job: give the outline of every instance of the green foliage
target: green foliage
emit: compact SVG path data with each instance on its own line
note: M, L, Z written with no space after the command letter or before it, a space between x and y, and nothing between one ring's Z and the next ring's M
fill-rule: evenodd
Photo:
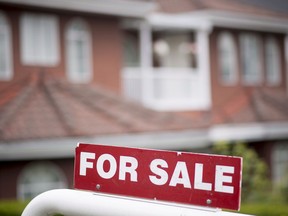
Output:
M21 215L23 211L27 205L29 201L25 201L7 200L1 200L0 203L0 216L21 216ZM62 216L64 215L58 214L53 215L56 216Z
M288 205L284 204L266 203L260 203L254 204L256 203L250 204L246 203L242 205L241 210L240 212L242 213L260 216L288 216Z
M28 203L28 202L15 201L9 200L10 201L6 200L4 201L0 201L0 215L3 216L20 216L24 209Z
M278 183L275 188L276 193L279 194L284 202L288 203L288 172L279 183L278 181ZM288 167L285 169L288 170Z
M243 162L242 185L242 202L260 202L267 201L267 198L270 198L269 193L271 193L272 189L267 173L268 170L266 164L259 158L257 154L253 149L249 148L243 143L235 143L231 144L223 142L216 144L213 149L213 153L219 154L235 156L239 156L243 157Z

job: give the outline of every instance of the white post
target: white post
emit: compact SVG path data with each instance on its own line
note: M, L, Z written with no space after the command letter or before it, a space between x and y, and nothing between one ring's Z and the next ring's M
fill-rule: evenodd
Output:
M202 87L200 91L202 91L202 95L203 95L201 103L203 109L209 109L211 106L211 84L210 71L210 64L209 39L209 35L210 31L206 29L199 29L201 30L197 30L196 37L197 47L198 67L198 71L200 80Z
M152 91L153 86L151 78L150 74L152 69L152 32L151 27L148 22L143 21L140 25L140 54L141 82L142 101L144 104L148 104L151 99L153 90Z
M111 195L88 192L64 189L59 189L46 192L33 199L27 206L21 216L41 216L52 215L57 213L67 216L112 216L180 216L182 215L189 216L245 216L241 214L235 213L224 212L219 209L181 205L171 203L145 200Z

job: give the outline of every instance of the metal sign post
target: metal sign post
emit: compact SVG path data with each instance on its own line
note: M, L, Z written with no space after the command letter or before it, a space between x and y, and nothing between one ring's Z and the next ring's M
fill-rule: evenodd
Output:
M33 199L27 206L21 216L41 216L52 215L57 213L66 216L136 216L184 216L249 216L236 213L225 212L218 209L175 204L150 200L136 199L134 198L103 194L73 190L62 189L48 191L42 194Z

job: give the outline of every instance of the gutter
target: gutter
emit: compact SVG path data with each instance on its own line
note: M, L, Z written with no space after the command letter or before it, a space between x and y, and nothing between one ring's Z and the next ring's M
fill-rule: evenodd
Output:
M34 160L65 158L74 158L74 151L78 143L105 144L117 146L121 146L139 148L145 148L167 150L177 150L194 151L211 147L215 143L221 141L236 141L251 142L267 140L281 140L288 139L288 122L276 122L274 123L260 123L238 124L231 124L215 125L208 129L196 130L172 131L129 134L107 135L92 137L75 137L32 140L28 141L0 142L0 161Z
M288 138L288 122L270 122L268 123L260 123L238 124L226 124L213 126L209 131L209 140L213 143L219 141L244 141L249 142L267 140L280 140Z
M271 32L282 33L287 34L288 30L288 18L282 18L269 16L245 14L245 13L234 12L214 10L202 10L193 12L172 14L157 12L147 15L146 20L156 29L165 29L169 30L174 29L202 30L206 31L211 32L214 27L223 27L235 29L242 29L257 31Z
M260 15L255 15L236 12L220 11L204 11L202 16L211 21L212 25L215 26L226 27L236 29L243 29L257 31L271 32L280 33L288 33L288 18L282 18L266 15L268 16Z
M41 159L72 158L73 158L75 149L78 143L86 143L105 144L117 146L121 146L139 148L166 149L173 150L205 148L209 146L209 143L207 139L207 134L206 130L188 130L184 131L173 131L127 134L106 135L90 137L73 137L63 138L63 137L48 139L36 139L23 141L3 142L5 141L0 142L0 161L34 160Z

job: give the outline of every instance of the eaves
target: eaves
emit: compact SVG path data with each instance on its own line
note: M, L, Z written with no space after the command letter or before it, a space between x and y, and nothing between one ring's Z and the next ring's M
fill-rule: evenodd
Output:
M215 10L202 10L193 12L185 13L170 14L164 13L154 13L147 15L146 19L149 24L156 29L182 29L203 30L211 32L214 27L221 27L246 30L263 31L267 32L288 33L288 18L282 17L258 15L256 14L248 14L236 12L223 11Z
M80 137L56 138L22 141L0 142L0 161L32 160L43 159L70 158L74 158L74 151L78 143L92 143L141 148L147 148L167 150L183 150L192 151L196 149L200 149L207 148L220 141L234 142L236 141L249 142L273 140L276 141L288 139L288 122L268 122L266 123L227 124L215 125L207 129L174 131L154 132L127 134L106 135L91 137Z
M129 17L142 18L148 13L149 13L157 8L157 4L153 2L143 1L116 0L51 0L47 1L41 0L0 0L0 2L12 4L36 7L40 7L52 9L57 9L74 11L91 13L109 15Z

